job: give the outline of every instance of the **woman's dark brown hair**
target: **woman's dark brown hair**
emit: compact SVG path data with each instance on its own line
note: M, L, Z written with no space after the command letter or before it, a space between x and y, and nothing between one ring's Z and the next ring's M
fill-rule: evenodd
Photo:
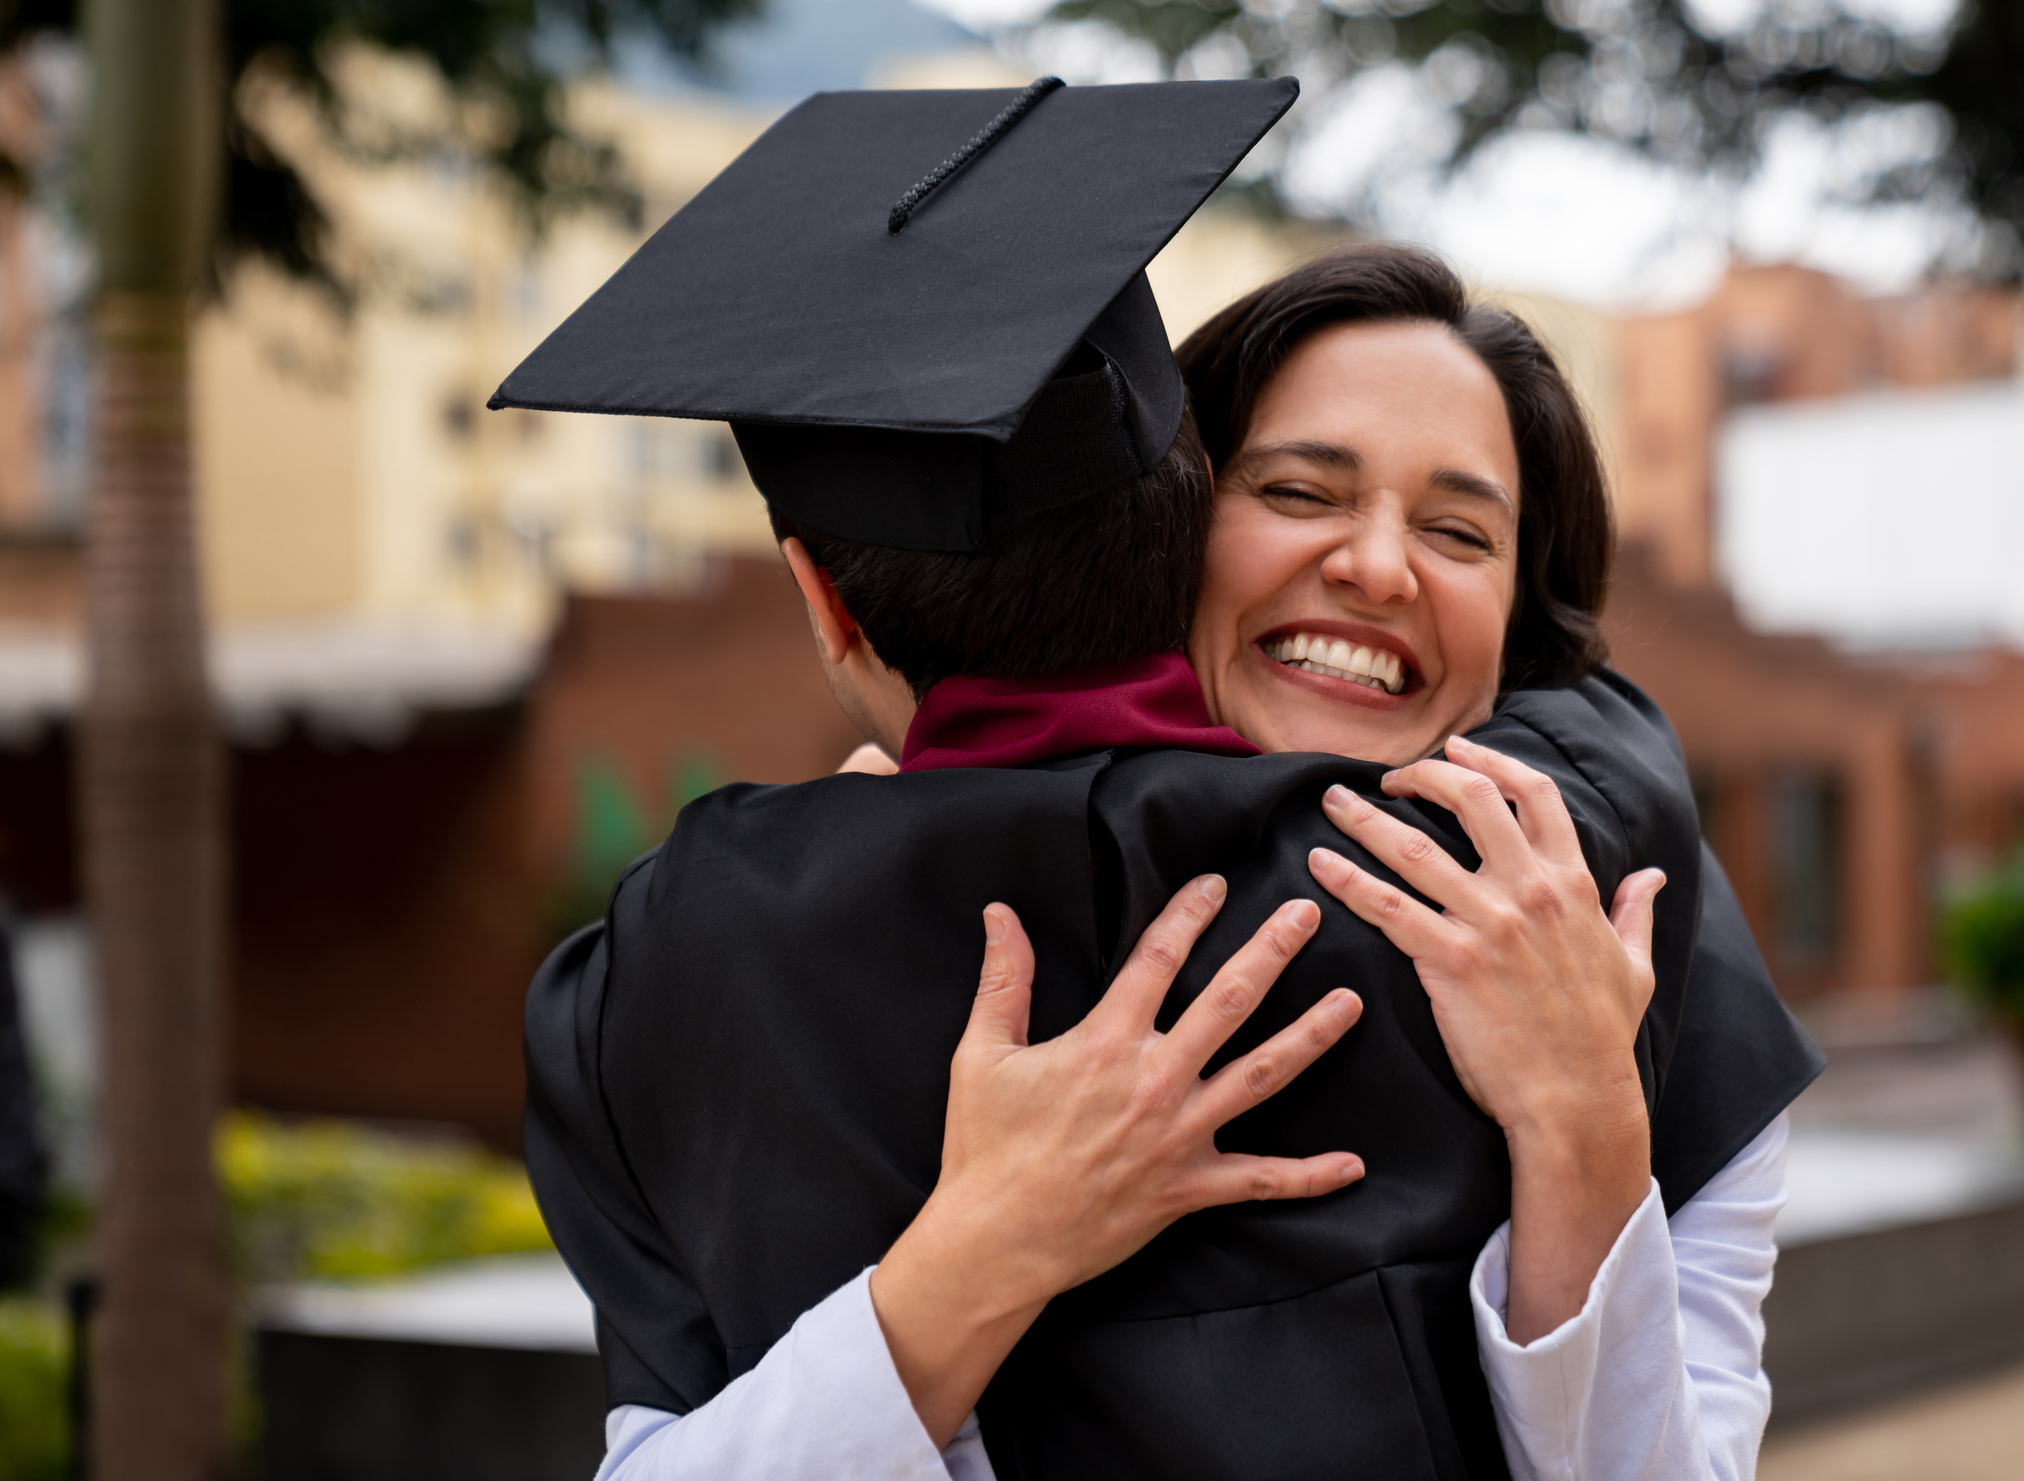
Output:
M1472 302L1455 273L1433 253L1395 244L1361 244L1333 251L1291 271L1228 307L1188 337L1177 352L1205 447L1215 467L1222 468L1242 446L1256 401L1296 346L1324 327L1351 322L1429 322L1445 325L1480 357L1502 389L1516 449L1520 473L1517 579L1500 680L1503 689L1573 682L1601 668L1609 653L1598 626L1614 549L1614 532L1601 460L1581 405L1550 353L1519 318L1492 305Z

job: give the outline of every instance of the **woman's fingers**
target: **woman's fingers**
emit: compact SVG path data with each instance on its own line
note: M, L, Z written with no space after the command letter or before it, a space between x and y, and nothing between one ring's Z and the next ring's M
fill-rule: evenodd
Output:
M1522 762L1465 737L1454 736L1446 743L1449 761L1494 780L1506 800L1516 805L1518 822L1528 840L1540 856L1569 867L1586 868L1578 836L1557 785L1551 779Z
M1187 1211L1248 1201L1277 1200L1314 1197L1338 1190L1363 1178L1365 1170L1361 1157L1342 1151L1298 1159L1220 1153L1180 1189Z
M1327 891L1361 919L1381 930L1396 948L1418 961L1446 938L1448 927L1443 917L1411 897L1405 891L1359 867L1345 857L1330 850L1317 848L1309 853L1310 872Z
M978 988L963 1041L965 1047L1002 1049L1021 1048L1027 1046L1034 964L1031 942L1012 908L995 902L984 909L985 953Z
M1286 965L1312 936L1320 921L1319 907L1310 900L1294 900L1282 905L1222 967L1181 1016L1167 1036L1166 1053L1182 1073L1198 1075L1205 1064L1255 1008Z
M1330 786L1323 799L1324 812L1335 825L1422 894L1453 910L1474 898L1475 876L1424 833L1388 815L1344 786ZM1504 817L1514 837L1522 838L1507 812Z
M1499 782L1486 774L1445 761L1428 759L1387 774L1382 781L1385 793L1394 797L1418 797L1432 802L1456 815L1483 861L1494 868L1535 858L1534 846L1507 804ZM1452 906L1457 902L1436 894L1444 905ZM1407 827L1379 813L1400 829Z
M1102 1001L1089 1017L1116 1019L1120 1026L1138 1034L1149 1030L1173 982L1197 940L1220 909L1228 890L1221 875L1200 876L1182 887L1142 935Z
M1666 877L1660 869L1649 868L1625 877L1618 886L1609 919L1648 994L1654 978L1651 956L1651 944L1656 896L1666 883Z
M1309 1067L1353 1026L1362 1012L1362 999L1346 988L1338 988L1308 1009L1301 1017L1261 1045L1216 1072L1206 1082L1196 1104L1208 1127L1219 1127L1270 1097Z

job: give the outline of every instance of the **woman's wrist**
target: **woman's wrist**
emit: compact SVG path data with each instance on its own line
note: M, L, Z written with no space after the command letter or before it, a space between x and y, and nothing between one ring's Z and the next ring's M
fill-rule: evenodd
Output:
M1506 1131L1512 1166L1511 1268L1506 1325L1509 1338L1522 1346L1549 1334L1580 1313L1597 1272L1651 1188L1649 1124L1641 1091L1633 1078L1629 1085L1570 1107L1569 1114L1530 1120Z
M993 1236L988 1222L939 1189L871 1275L871 1300L896 1371L924 1427L938 1448L949 1443L994 1373L1049 1300L1045 1274L1031 1260Z
M1554 1164L1574 1170L1600 1171L1630 1157L1649 1161L1649 1118L1641 1084L1633 1064L1619 1074L1588 1084L1542 1077L1535 1094L1508 1119L1503 1127L1515 1170L1522 1161Z
M980 1328L1040 1307L1074 1281L1042 1253L1043 1240L1023 1236L1019 1224L986 1198L969 1196L963 1188L946 1181L938 1187L881 1264L881 1270L897 1265L913 1288L937 1292L936 1300Z

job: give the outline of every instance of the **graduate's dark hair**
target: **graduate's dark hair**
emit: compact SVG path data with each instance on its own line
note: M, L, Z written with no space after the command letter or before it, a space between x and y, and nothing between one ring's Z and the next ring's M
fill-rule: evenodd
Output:
M1185 649L1200 586L1213 498L1210 470L1192 416L1186 414L1166 456L1151 471L1064 506L988 525L982 552L922 552L849 541L806 526L769 506L775 538L800 538L881 661L907 679L917 698L946 676L1037 677Z
M1614 532L1602 461L1582 406L1550 352L1518 316L1472 299L1455 273L1433 253L1399 244L1367 243L1337 249L1302 265L1229 306L1190 335L1177 352L1209 459L1221 469L1242 446L1257 399L1296 347L1319 330L1342 323L1423 321L1445 325L1484 362L1502 390L1516 447L1520 473L1517 581L1504 647L1501 688L1570 683L1601 668L1609 650L1598 626L1614 552Z

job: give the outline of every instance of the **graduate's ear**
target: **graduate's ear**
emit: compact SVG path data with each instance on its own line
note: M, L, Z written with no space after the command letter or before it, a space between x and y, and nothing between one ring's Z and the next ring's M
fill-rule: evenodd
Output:
M812 624L825 660L832 666L842 664L859 630L843 604L827 571L816 565L803 542L791 536L781 541L781 549L810 612Z

